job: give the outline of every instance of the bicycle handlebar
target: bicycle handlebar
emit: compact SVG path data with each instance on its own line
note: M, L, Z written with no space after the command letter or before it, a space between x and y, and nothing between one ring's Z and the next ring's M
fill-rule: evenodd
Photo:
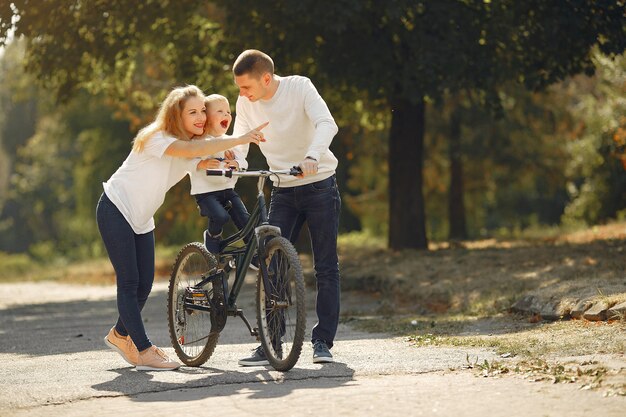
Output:
M232 178L233 176L248 177L268 177L274 175L287 175L296 176L302 174L302 170L297 166L293 166L292 168L288 169L272 171L270 170L252 170L248 171L244 170L241 171L229 169L210 169L206 170L206 176L223 176L228 178Z

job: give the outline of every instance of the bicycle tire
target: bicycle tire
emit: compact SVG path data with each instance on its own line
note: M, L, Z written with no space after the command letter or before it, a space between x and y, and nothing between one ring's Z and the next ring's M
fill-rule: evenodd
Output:
M186 288L195 286L209 271L217 269L217 262L214 256L208 252L202 243L194 242L186 245L180 250L173 267L168 286L168 325L171 342L178 357L185 365L198 367L205 363L211 356L217 344L220 332L212 331L211 314L206 312L190 310L183 308L184 299ZM221 283L214 282L207 286L208 299L221 297L223 303L224 297Z
M305 289L301 265L296 250L288 240L282 237L274 237L266 244L264 256L261 257L266 266L269 277L264 277L262 272L264 268L260 268L257 278L257 322L262 346L269 363L273 368L279 371L287 371L294 367L301 353L305 332L306 322Z

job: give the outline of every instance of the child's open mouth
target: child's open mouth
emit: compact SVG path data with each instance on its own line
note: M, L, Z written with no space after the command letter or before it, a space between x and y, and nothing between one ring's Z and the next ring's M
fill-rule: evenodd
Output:
M228 128L228 121L226 120L224 120L220 122L221 127L225 129Z

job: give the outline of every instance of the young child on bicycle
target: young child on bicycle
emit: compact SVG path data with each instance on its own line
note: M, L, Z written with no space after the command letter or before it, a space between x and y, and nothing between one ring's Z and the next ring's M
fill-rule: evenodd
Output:
M220 176L206 176L205 169L247 169L247 163L240 150L235 147L229 150L213 154L206 157L196 165L197 169L190 172L191 188L191 194L195 196L201 215L208 218L208 226L204 233L204 243L207 250L215 255L219 252L223 227L231 217L238 230L243 228L249 219L249 214L241 199L234 189L237 179L236 177L229 178ZM205 134L205 139L219 139L223 138L231 123L232 119L228 98L218 94L210 94L205 100L207 119Z

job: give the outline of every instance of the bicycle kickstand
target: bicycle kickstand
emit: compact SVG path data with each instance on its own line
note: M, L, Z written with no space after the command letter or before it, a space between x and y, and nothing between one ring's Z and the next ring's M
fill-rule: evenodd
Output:
M258 330L257 328L253 328L241 309L237 309L236 314L235 312L235 317L240 317L249 330L250 334L258 339L259 335Z

